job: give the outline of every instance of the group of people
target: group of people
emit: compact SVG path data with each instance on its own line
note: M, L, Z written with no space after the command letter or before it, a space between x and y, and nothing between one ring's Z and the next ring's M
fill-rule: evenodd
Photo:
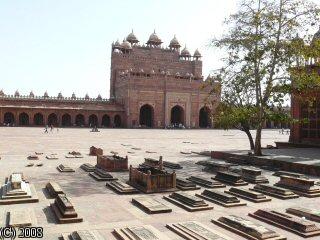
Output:
M49 126L47 125L45 125L44 133L49 133L48 130ZM52 133L54 129L54 127L51 123L50 128L50 132ZM56 127L58 133L59 129L57 126L57 129Z

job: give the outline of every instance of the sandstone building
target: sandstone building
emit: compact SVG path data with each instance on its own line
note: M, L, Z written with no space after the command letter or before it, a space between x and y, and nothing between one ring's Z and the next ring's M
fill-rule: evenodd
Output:
M208 104L207 98L213 84L215 89L220 89L220 83L209 78L204 81L202 74L202 64L200 51L196 50L192 56L186 47L180 50L181 46L176 37L172 39L168 47L162 47L162 42L155 32L151 34L146 44L140 44L132 31L120 45L118 41L112 44L110 84L110 99L102 99L100 95L96 98L91 98L87 95L83 98L77 98L74 94L70 97L63 97L61 93L56 97L49 97L47 93L42 96L35 96L32 91L29 96L21 96L17 90L14 95L7 95L0 91L0 123L4 125L27 126L41 126L45 125L66 126L129 127L139 127L162 128L174 124L182 124L188 128L211 127L210 115L214 110L215 105L220 99L219 93L211 97ZM211 82L211 86L205 84Z

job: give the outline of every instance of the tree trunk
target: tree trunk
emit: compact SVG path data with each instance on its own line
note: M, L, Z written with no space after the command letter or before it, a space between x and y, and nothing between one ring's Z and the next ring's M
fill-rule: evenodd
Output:
M255 146L252 136L251 132L249 131L251 130L244 130L244 131L246 134L249 140L250 144L250 149L253 150L254 150Z
M254 150L254 154L257 156L262 156L261 143L262 128L262 124L259 124L257 129L256 132L256 136Z

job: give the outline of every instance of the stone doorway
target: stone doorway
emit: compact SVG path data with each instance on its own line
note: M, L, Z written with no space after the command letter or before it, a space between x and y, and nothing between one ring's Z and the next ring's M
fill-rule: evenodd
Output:
M89 116L89 126L92 127L98 127L98 117L94 114L93 114Z
M26 113L21 113L19 116L19 125L21 126L25 126L29 125L29 115Z
M210 111L208 107L202 107L199 112L199 127L202 128L206 128L211 127L210 115Z
M102 118L102 126L105 127L110 127L111 123L111 121L109 115L105 114Z
M4 114L4 123L6 124L10 124L10 125L14 124L14 114L10 112L8 112Z
M62 125L63 126L71 126L72 125L71 122L71 116L68 114L64 114L62 117L62 123L61 121Z
M40 113L36 113L34 116L34 124L38 126L40 125L44 125L44 118L42 114Z
M56 114L54 113L53 113L49 115L48 118L48 123L49 127L50 125L57 126L58 124L58 119Z
M180 125L178 124L183 124L183 125L185 124L184 117L184 110L181 106L177 105L175 106L171 109L171 124Z
M114 126L117 128L121 127L122 122L121 121L121 117L118 115L117 114L114 118Z
M153 107L148 104L145 104L140 108L139 123L142 127L146 127L151 128L153 127L153 118L154 112Z
M76 117L75 121L76 125L76 126L81 127L85 125L85 119L84 115L80 114L79 113Z

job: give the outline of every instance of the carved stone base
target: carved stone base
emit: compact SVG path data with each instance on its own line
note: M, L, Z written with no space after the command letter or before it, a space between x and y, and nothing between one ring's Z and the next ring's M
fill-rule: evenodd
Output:
M189 240L200 240L198 239L205 240L215 240L213 239L222 240L232 240L232 239L225 235L219 232L209 228L206 226L198 222L192 221L188 222L186 222L170 224L167 224L166 227L180 236L184 239Z
M286 199L290 199L297 198L300 196L298 195L293 193L293 192L286 189L270 185L264 184L258 184L254 186L255 187L248 190L251 190L262 193L266 195L274 197L285 200Z
M134 198L132 199L132 203L140 208L144 211L149 214L154 214L163 213L172 212L172 209L168 207L162 203L157 200L150 197L137 197L139 198Z
M113 232L117 239L124 240L169 240L171 239L152 226L148 225L143 225L145 226L130 227L113 229L115 230Z
M46 189L48 192L50 196L54 198L58 196L58 194L64 194L64 193L60 186L55 182L49 182L48 184L47 182Z
M287 238L280 235L276 233L276 232L261 225L250 221L247 219L233 215L229 215L224 217L220 217L218 220L212 219L212 222L217 225L237 234L251 240L286 240Z
M105 238L104 238L99 234L97 230L80 230L76 231L75 231L70 234L62 234L62 237L61 235L60 240L105 240Z
M118 180L118 179L112 176L112 175L105 171L101 169L97 168L96 168L94 172L91 172L88 174L96 180L99 181L113 181Z
M206 200L220 205L224 207L228 207L245 206L248 204L240 201L240 200L233 196L223 192L212 190L205 190L200 194L196 194L196 196Z
M68 166L61 164L56 168L61 172L74 172L76 171Z
M192 176L186 179L190 181L191 181L199 185L203 186L207 188L223 188L227 186L219 182L214 180L212 181L199 177Z
M106 185L108 187L120 194L136 194L140 191L127 184L123 182L119 181L109 181L111 182L107 182Z
M32 203L39 202L39 200L36 189L35 189L34 185L28 183L30 190L27 190L27 192L25 196L17 196L3 197L3 194L6 194L6 190L4 186L1 188L0 193L0 205L18 204L25 203Z
M233 187L228 190L230 191L226 191L224 192L241 198L248 200L252 202L258 203L263 202L267 202L272 200L272 199L267 197L263 194L262 193L258 193L251 191L247 189L239 188L235 188Z
M80 168L87 172L94 172L95 168L96 167L89 163L85 163L81 165Z
M286 212L300 217L305 217L306 219L318 222L320 222L320 211L318 210L314 210L306 208L298 207L294 207L286 209Z
M163 198L172 203L186 210L191 212L198 211L209 210L213 209L213 206L210 206L203 200L202 199L195 196L180 192L181 193L173 193L168 196L169 197L165 196Z
M182 179L176 179L176 187L181 190L184 191L193 190L197 190L201 188L201 187L198 186L194 183L190 181Z
M241 171L242 177L246 182L258 184L256 183L269 183L269 181L266 177L262 175L262 171L260 169L245 167L243 167Z
M216 176L213 178L212 179L225 183L235 186L241 186L248 185L248 183L244 181L243 180L241 176L235 173L231 172L222 171L218 171Z
M320 228L310 221L304 220L300 218L292 217L290 215L267 209L260 209L253 213L254 214L249 213L249 217L250 216L259 220L275 226L294 233L305 238L307 237L311 237L320 235Z

